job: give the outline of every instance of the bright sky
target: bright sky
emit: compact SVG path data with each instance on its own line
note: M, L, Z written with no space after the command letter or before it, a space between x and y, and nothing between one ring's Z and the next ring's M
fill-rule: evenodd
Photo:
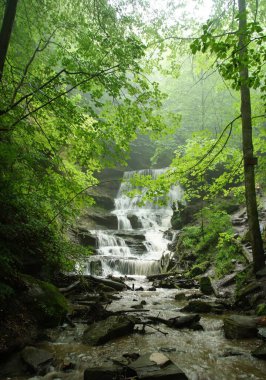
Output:
M192 18L198 21L205 22L209 18L212 8L213 0L169 0L169 4L174 3L177 7L176 11L172 16L173 19L182 21L186 18ZM157 0L156 2L152 3L154 8L160 10L160 9L165 10L167 7L168 2L164 0Z
M171 20L176 21L180 20L182 22L186 18L192 18L202 22L204 22L209 18L211 11L213 0L150 0L150 7L146 7L146 14L143 15L143 18L151 19L153 12L160 14L161 12L169 10L171 13L173 3L177 8L175 12L172 12L169 18L169 23L172 24ZM130 3L130 1L122 0L109 0L112 5L118 6L118 10L122 6L123 10L128 9L130 14L136 5L137 1Z

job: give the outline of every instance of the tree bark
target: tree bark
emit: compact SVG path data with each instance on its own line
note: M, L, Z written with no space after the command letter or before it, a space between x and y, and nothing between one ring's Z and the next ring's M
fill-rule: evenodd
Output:
M0 81L2 80L3 72L7 53L10 41L13 26L16 13L16 11L18 0L7 0L5 10L4 16L0 33Z
M245 189L246 207L247 208L248 224L250 233L253 257L253 263L254 273L265 266L265 260L262 240L259 223L258 214L255 185L255 174L254 167L257 161L253 154L252 125L251 103L249 83L248 58L248 52L247 45L248 41L247 36L247 23L246 0L238 0L239 12L239 67L240 81L241 103L242 135L244 166Z

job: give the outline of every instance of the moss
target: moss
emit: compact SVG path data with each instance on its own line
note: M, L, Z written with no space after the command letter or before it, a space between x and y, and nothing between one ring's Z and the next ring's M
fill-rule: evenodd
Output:
M69 306L67 301L65 297L61 294L55 286L49 283L39 280L27 275L28 276L22 275L28 287L28 290L26 296L26 302L30 307L34 316L39 324L48 327L53 327L59 325L63 320L66 314L69 310Z
M204 261L198 264L195 264L191 269L188 276L193 277L203 274L207 270L210 265L210 262L208 261Z
M264 302L263 304L259 304L256 309L256 315L261 316L265 316L266 314L266 305Z

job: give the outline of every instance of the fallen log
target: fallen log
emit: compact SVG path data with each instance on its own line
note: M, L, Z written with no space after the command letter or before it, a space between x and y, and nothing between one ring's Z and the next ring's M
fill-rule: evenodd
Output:
M86 275L85 278L90 280L90 279L95 282L99 284L104 284L102 285L108 286L118 291L121 291L126 289L126 285L123 283L112 280L106 279L101 278L90 275Z
M68 286L69 287L59 288L59 291L62 293L67 293L73 290L79 286L80 284L80 280L78 280L76 281Z
M121 310L113 312L113 315L117 315L125 313L140 312L148 312L151 310L145 309L139 309L135 310L137 309L133 310L132 309L128 310Z

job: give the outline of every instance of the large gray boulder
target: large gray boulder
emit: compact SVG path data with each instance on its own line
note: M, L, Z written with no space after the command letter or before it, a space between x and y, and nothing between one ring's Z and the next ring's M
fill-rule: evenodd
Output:
M117 316L111 316L106 319L93 324L87 328L84 332L82 339L83 343L95 346L103 344L112 339L132 333L134 328L135 323L133 317Z
M237 315L232 315L224 319L224 333L226 338L231 339L238 339L253 338L257 337L258 329L257 330L256 320L254 317Z
M131 363L128 367L133 372L129 375L137 376L137 378L144 380L186 380L188 379L184 372L171 361L168 357L161 353L153 353L151 354L146 354L140 357L135 361Z
M35 347L31 346L27 346L22 350L20 355L21 355L22 360L28 365L28 367L36 373L42 373L43 371L46 372L45 369L52 363L53 359L53 354L50 352L43 349L39 349Z
M223 312L225 308L222 304L213 302L198 300L191 300L185 307L180 310L182 312L202 313L214 313L219 314Z

